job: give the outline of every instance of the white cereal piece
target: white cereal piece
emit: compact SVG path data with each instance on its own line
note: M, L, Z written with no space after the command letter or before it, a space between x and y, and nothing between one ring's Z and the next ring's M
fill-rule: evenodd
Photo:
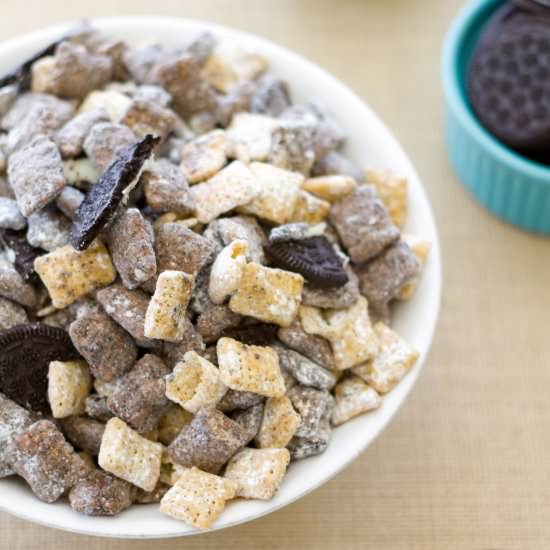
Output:
M395 174L391 170L383 169L369 168L365 170L365 178L367 183L375 187L384 205L388 209L391 219L396 226L401 228L405 222L407 214L408 204L407 205L408 182L406 177Z
M247 166L240 161L234 161L206 182L195 185L191 188L191 195L195 201L196 217L201 223L209 223L222 214L230 211L239 206L249 203L259 194L261 189L257 181Z
M48 375L48 398L54 418L64 418L74 415L82 415L85 411L85 401L92 389L92 379L89 368L85 361L78 360L65 362L57 361L50 361Z
M167 270L161 273L158 278L154 294L149 303L145 317L144 331L145 337L161 339L171 342L178 342L183 339L185 328L185 314L191 295L194 281L194 277L182 271Z
M301 306L299 314L303 329L308 333L321 336L329 340L332 348L337 369L344 370L358 365L373 357L378 349L377 339L368 315L368 302L362 295L354 305L346 309L338 310L326 310L322 313L319 309L307 306Z
M290 400L286 395L279 397L270 397L265 403L263 419L259 431L255 438L255 443L258 448L282 448L286 447L296 432L301 422L301 417L294 409Z
M47 93L51 92L51 87L52 75L56 65L56 60L54 56L45 56L32 64L32 70L31 91L34 93Z
M123 117L127 111L132 101L129 96L114 89L108 90L96 90L89 93L83 101L79 109L79 113L85 112L102 108L106 111L112 123L118 123Z
M238 42L230 40L225 40L220 42L212 54L208 58L201 71L201 76L215 88L222 93L228 93L238 83L249 80L253 80L260 76L266 69L268 64L267 59L254 50Z
M189 183L194 184L212 177L225 166L227 159L226 155L227 143L226 135L224 130L217 129L200 136L186 144L183 148L181 154L181 170Z
M120 478L146 491L152 491L155 487L160 475L162 451L162 445L150 441L130 428L119 418L114 417L107 422L101 444L98 460L100 467Z
M357 182L353 177L346 175L325 175L307 179L304 183L303 188L306 191L311 193L320 198L330 202L335 202L346 196L355 190L357 186Z
M335 401L335 405L332 414L332 424L337 426L346 422L352 418L366 412L371 411L379 407L382 401L376 390L368 385L360 378L355 376L342 380L334 389Z
M297 314L300 303L304 280L301 275L278 269L270 268L252 262L243 266L241 280L238 290L230 299L229 306L233 312L256 318L267 323L273 323L283 327L290 326Z
M222 382L233 390L247 391L270 397L278 397L285 394L285 386L276 351L269 347L259 346L249 346L230 338L223 337L218 340L216 348L220 374Z
M106 247L100 240L96 239L86 250L79 252L69 245L58 248L47 254L37 257L34 262L35 270L48 290L54 306L59 309L63 309L91 291L110 284L116 279L116 272Z
M248 252L248 244L246 240L236 239L228 245L219 253L214 262L210 273L209 286L208 290L211 301L215 304L221 304L238 289L241 279L242 271L243 267L246 263L246 255Z
M237 211L244 214L251 214L277 224L285 224L290 220L293 214L301 187L304 182L304 176L297 172L292 172L265 163L255 162L250 165L251 172L261 187L260 194L249 204L239 207Z
M204 472L194 467L184 470L175 485L165 494L160 503L160 511L165 514L176 519L181 520L194 527L205 529L211 527L223 510L226 501L234 498L236 491L236 485L231 481L216 475Z
M316 224L325 220L329 213L331 207L330 203L313 195L302 189L298 194L294 210L291 217L288 221L291 222L303 222L311 224Z
M266 161L270 153L272 146L272 137L273 131L280 127L280 121L275 118L259 114L245 113L238 113L233 116L230 126L226 130L228 141L228 155L241 161L247 163L254 161Z
M78 159L68 159L63 162L63 167L64 175L67 185L74 185L78 186L84 183L92 184L98 181L100 174L88 158L80 158Z
M237 487L236 496L245 498L267 500L271 499L279 488L290 461L290 453L286 448L276 449L259 449L245 448L234 456L227 465L225 473L226 478L236 483Z
M0 228L19 230L24 228L26 224L25 218L20 211L15 200L5 197L0 197Z
M177 363L172 373L166 377L166 396L189 412L196 413L200 408L214 406L218 403L226 392L227 388L220 378L220 371L209 361L199 355L194 351L190 351L184 354L182 362Z
M362 378L379 393L385 394L395 387L417 361L419 354L403 339L395 332L381 321L374 325L374 330L378 340L378 351L375 356L364 364L353 369L354 374Z
M422 268L426 262L431 248L431 242L411 234L402 234L402 240L407 243L413 253L419 261ZM399 291L397 299L402 300L407 300L411 299L415 292L419 281L418 277L413 280L405 284Z

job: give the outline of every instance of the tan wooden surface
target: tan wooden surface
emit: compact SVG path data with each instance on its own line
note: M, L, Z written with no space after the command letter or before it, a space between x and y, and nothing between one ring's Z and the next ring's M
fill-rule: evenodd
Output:
M431 356L411 397L388 428L360 459L328 484L302 500L270 516L233 529L183 540L139 542L85 538L28 524L0 513L0 549L67 550L85 546L87 550L196 549L253 549L496 550L550 549L550 241L515 230L485 213L459 186L446 162L443 140L443 112L439 81L439 57L443 35L462 0L98 0L3 0L0 21L0 40L56 22L87 15L168 14L211 20L261 34L305 55L335 74L368 101L391 127L409 153L425 183L436 214L442 240L444 265L444 293L440 320Z

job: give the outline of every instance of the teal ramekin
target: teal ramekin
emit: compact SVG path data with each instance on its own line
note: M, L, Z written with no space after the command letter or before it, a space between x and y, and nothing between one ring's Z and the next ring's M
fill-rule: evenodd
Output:
M442 60L442 81L446 105L446 135L449 160L458 177L475 198L491 212L509 222L530 231L550 235L550 168L521 156L497 140L479 123L469 104L465 90L466 73L471 55L482 28L494 11L502 4L503 0L477 0L468 4L458 15L447 34L444 45Z

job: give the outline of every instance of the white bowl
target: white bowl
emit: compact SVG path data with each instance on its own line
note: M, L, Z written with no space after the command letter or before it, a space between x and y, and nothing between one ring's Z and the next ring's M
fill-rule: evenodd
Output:
M220 37L236 38L256 48L269 59L272 72L290 83L293 98L296 102L314 99L324 103L349 136L345 153L359 165L372 164L390 168L407 176L410 182L409 211L406 231L430 239L433 247L417 292L411 301L399 305L395 312L394 321L396 330L420 352L420 360L400 384L385 397L379 410L359 417L336 429L329 447L324 454L292 464L279 492L271 501L237 501L230 503L213 528L221 529L254 519L278 509L300 498L329 480L360 454L386 426L410 392L428 353L437 318L440 300L441 280L440 253L437 232L429 203L419 178L406 155L392 134L368 106L341 83L322 69L296 54L260 38L238 31L198 21L160 17L121 17L92 20L93 24L106 32L135 44L157 41L169 45L176 45L199 29L209 29ZM114 518L96 518L77 514L63 501L52 505L46 504L34 497L29 488L15 477L0 481L0 508L19 517L52 527L90 535L131 538L157 538L189 535L199 533L182 523L162 515L158 510L158 505L136 505ZM0 45L0 74L7 71L42 47L62 35L68 25L62 25L35 32Z

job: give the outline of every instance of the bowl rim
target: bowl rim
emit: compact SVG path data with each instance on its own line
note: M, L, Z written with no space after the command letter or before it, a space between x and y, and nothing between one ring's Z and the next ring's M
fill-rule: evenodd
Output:
M447 105L459 119L461 123L474 139L486 150L510 168L528 175L546 185L550 185L550 168L519 154L502 143L489 132L477 119L468 104L464 95L461 91L459 68L459 59L464 43L472 29L472 26L489 6L495 5L495 7L504 0L471 0L468 4L461 8L451 25L446 35L443 46L441 60L441 70L442 84Z
M88 20L99 27L125 25L129 28L146 24L152 28L158 25L179 25L205 29L250 41L307 68L340 94L346 96L350 103L374 120L380 126L399 154L403 164L418 190L417 200L421 203L427 217L426 222L432 244L429 260L430 280L430 299L426 301L427 312L423 334L425 345L420 358L401 384L404 388L403 396L385 407L388 414L383 415L370 438L363 440L360 446L337 465L332 471L322 476L300 493L257 513L222 524L218 522L210 529L203 531L185 529L185 523L180 530L172 530L167 533L137 533L133 532L96 530L64 524L34 515L24 508L10 509L0 498L0 509L31 522L75 533L103 537L135 539L152 539L188 536L212 532L255 520L295 502L331 480L361 454L384 430L404 403L415 384L429 354L437 324L441 304L442 274L440 242L434 215L424 187L410 159L394 135L367 103L340 80L309 59L285 47L257 35L238 29L192 18L161 16L141 16L92 17ZM8 50L17 50L28 46L28 42L46 41L75 25L75 21L69 21L39 29L0 43L0 58ZM59 502L51 506L66 506L66 502Z

